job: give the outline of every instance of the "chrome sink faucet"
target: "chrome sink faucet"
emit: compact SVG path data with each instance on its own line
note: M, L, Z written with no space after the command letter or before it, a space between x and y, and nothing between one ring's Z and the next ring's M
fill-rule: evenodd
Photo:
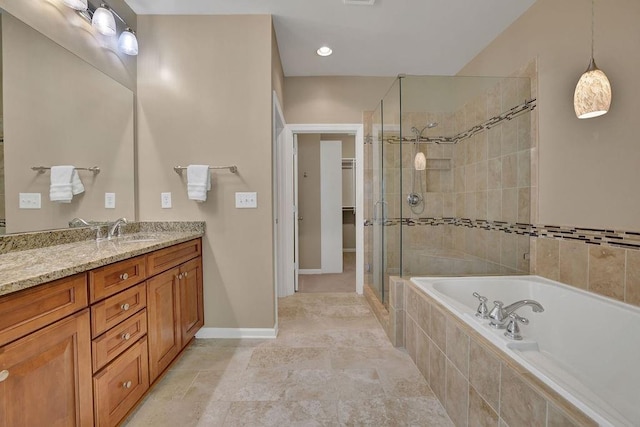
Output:
M490 312L488 317L491 319L490 326L499 329L504 329L509 318L516 310L524 306L531 306L534 312L543 312L544 310L541 304L533 300L522 300L513 303L505 307L502 301L494 301L494 306Z
M109 226L108 231L108 239L112 239L115 235L115 237L120 237L121 235L121 226L122 224L126 224L129 222L124 218L119 218L113 223Z

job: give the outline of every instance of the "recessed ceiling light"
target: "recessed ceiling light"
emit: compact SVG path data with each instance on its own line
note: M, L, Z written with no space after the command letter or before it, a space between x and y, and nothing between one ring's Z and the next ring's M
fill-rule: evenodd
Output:
M344 2L344 4L351 5L362 5L369 6L374 5L375 1L376 0L343 0Z
M332 54L332 50L330 47L326 46L322 46L317 50L317 54L320 56L328 56Z

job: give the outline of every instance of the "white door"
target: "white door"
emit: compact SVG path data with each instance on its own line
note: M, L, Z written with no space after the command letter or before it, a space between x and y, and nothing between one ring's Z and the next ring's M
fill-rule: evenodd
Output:
M320 141L321 196L321 267L322 273L341 273L343 268L342 211L342 141Z
M299 223L298 200L298 139L297 134L294 134L293 147L293 196L294 202L293 211L294 219L293 217L294 231L294 289L296 293L298 290L298 281L299 259Z

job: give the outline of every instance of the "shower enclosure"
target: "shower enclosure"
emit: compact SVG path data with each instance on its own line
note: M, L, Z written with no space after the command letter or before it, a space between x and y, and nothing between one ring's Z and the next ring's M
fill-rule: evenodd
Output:
M531 173L535 150L532 137L532 111L535 107L529 78L422 76L400 76L374 110L365 116L365 282L386 306L389 276L448 276L529 274L531 194L537 190L532 186Z

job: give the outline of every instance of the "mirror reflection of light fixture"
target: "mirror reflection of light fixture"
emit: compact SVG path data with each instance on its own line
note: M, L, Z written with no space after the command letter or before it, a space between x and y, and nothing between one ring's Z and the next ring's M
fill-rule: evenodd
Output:
M118 47L120 51L128 55L134 56L138 54L138 43L137 38L134 31L127 27L121 34L118 41Z
M580 78L576 86L574 94L574 108L576 115L579 119L584 119L596 117L606 114L610 107L612 95L611 94L611 85L605 73L596 66L593 55L594 49L594 0L592 0L591 31L591 57L589 65L587 69Z
M97 31L106 36L114 36L116 33L116 26L115 19L113 14L106 4L103 3L99 8L97 8L93 14L92 21L92 25Z
M414 160L414 164L415 170L420 171L426 170L426 158L424 153L422 152L418 152L415 157Z
M64 0L64 4L69 7L76 10L81 11L86 11L88 7L88 5L87 0Z

